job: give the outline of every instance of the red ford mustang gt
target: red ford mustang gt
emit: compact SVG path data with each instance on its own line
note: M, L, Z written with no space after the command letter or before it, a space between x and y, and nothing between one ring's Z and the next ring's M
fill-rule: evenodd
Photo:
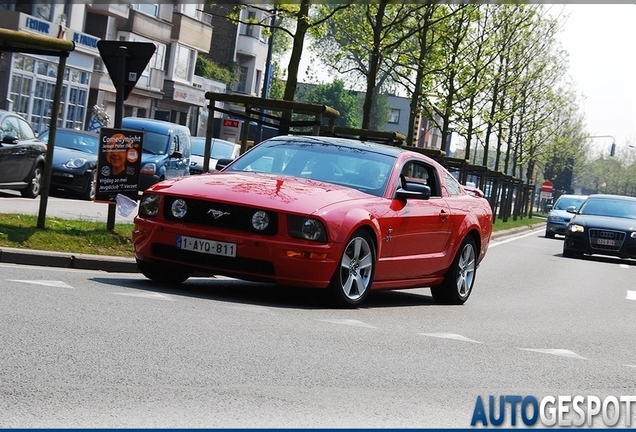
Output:
M462 186L440 164L421 154L398 147L339 138L310 136L280 136L260 143L218 172L163 181L147 189L141 199L133 236L135 255L140 271L148 278L159 282L182 283L196 271L282 285L328 289L338 304L349 307L359 305L372 290L382 290L429 287L435 300L447 304L463 304L471 294L477 267L486 254L492 232L492 210L480 191Z

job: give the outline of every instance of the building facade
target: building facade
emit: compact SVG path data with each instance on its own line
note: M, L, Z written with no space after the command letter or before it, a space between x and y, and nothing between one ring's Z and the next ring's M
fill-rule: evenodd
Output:
M52 117L58 119L58 126L89 130L103 125L103 118L115 118L116 90L101 57L98 46L99 40L141 42L152 42L156 50L124 104L124 115L161 119L188 126L194 135L202 129L201 124L207 117L205 91L226 91L225 84L195 76L195 69L198 53L209 53L213 36L212 15L203 12L203 4L142 3L138 4L100 3L84 4L72 1L43 4L20 0L0 4L0 27L75 41L75 50L70 53L64 72L57 71L58 58L22 53L3 53L0 65L0 107L23 114L38 132L47 128ZM51 113L56 78L58 73L65 73L59 113Z

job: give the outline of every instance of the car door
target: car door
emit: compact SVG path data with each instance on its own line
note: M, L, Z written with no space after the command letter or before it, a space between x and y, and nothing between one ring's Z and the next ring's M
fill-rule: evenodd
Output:
M447 260L446 256L450 247L452 230L450 219L451 214L449 205L442 195L441 184L438 173L435 167L418 160L410 160L405 163L401 170L404 180L426 184L431 188L431 196L428 200L421 199L395 200L392 207L396 212L392 224L391 238L392 248L390 264L385 269L387 277L407 279L423 277L437 273L443 269Z
M22 181L26 178L31 167L28 160L28 154L29 150L28 145L19 140L23 139L18 117L11 115L6 115L0 124L0 140L2 141L0 149L0 183L10 183ZM12 143L4 142L5 138L11 136L18 138L18 143Z

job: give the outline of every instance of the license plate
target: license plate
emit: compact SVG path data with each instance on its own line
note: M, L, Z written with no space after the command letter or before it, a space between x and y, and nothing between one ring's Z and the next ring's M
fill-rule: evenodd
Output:
M615 246L615 240L607 239L597 239L597 243L598 245Z
M232 243L222 242L179 235L177 235L176 246L179 249L207 254L224 256L229 257L236 257L236 244Z

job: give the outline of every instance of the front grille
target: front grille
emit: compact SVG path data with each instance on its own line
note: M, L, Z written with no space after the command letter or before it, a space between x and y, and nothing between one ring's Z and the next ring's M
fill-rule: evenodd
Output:
M275 276L273 264L268 261L244 258L239 257L233 258L182 250L175 247L163 244L153 244L152 251L154 257L167 259L177 262L182 262L184 265L202 267L208 269L221 269L230 272L243 272L247 271L253 274L265 276Z
M611 251L619 251L623 244L627 233L619 231L595 229L590 229L589 234L589 239L591 248L600 250ZM606 242L611 244L604 243Z
M259 209L221 203L217 203L189 198L182 198L186 201L188 210L186 216L180 219L175 218L171 212L171 205L178 197L167 197L163 210L164 218L171 221L176 221L184 223L212 227L221 228L271 236L276 235L278 231L278 215L274 212L268 212L270 223L268 227L262 231L258 231L253 228L252 221L253 214ZM215 218L214 215L220 215Z

